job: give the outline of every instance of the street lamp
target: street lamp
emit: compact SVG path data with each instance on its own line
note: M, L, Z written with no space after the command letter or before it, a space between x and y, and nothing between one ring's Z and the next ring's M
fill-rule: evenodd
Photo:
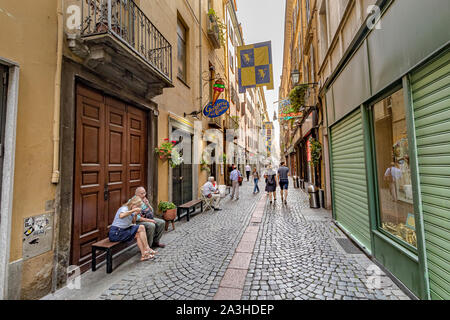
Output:
M298 83L299 81L300 76L300 72L296 69L292 71L291 75L291 79L294 85Z

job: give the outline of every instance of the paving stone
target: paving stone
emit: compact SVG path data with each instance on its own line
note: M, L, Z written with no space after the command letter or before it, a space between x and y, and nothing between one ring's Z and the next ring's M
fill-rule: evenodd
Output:
M389 278L382 274L382 288L368 291L365 284L369 276L365 269L373 263L365 256L357 258L337 249L334 237L345 237L332 222L329 213L321 209L309 209L309 195L299 189L289 189L288 204L283 206L279 201L274 204L256 202L264 195L252 195L252 182L244 182L241 191L240 201L232 201L228 198L222 199L220 214L202 213L194 215L189 223L184 219L176 223L176 230L164 234L162 240L167 246L159 250L157 259L147 264L139 264L101 294L99 299L120 299L124 298L153 299L215 299L219 297L238 299L344 299L352 299L369 297L375 299L409 299ZM241 271L234 278L228 270L234 267ZM258 227L251 222L259 222ZM255 207L258 212L252 214ZM222 286L228 283L229 288Z

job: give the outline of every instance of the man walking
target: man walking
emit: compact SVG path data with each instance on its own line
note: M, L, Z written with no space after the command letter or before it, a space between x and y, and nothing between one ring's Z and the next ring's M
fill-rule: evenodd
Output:
M281 197L282 203L287 204L288 186L289 182L288 177L289 172L289 168L285 166L285 162L281 162L280 166L278 170L278 181L279 181Z
M135 192L135 197L140 197L143 201L141 213L137 217L136 224L139 225L141 224L145 226L147 237L148 244L151 248L153 244L153 246L163 248L166 246L159 242L164 230L165 226L165 221L154 217L154 212L146 196L146 191L144 187L138 187Z
M232 190L231 199L233 199L236 193L236 200L239 200L239 177L242 177L242 175L233 163L232 169L233 169L231 173L230 174L230 179L232 182Z
M251 171L251 167L248 163L245 167L246 174L247 180L248 182L249 180L249 179Z

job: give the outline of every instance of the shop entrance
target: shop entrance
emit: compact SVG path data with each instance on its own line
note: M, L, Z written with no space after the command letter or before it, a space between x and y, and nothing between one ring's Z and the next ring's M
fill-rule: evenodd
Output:
M183 145L183 148L179 150L180 154L184 160L180 165L172 169L172 202L177 206L193 200L193 170L192 161L193 139L193 135L190 133L175 127L172 130L172 138ZM191 150L185 150L189 146Z
M83 272L89 267L92 244L107 237L109 229L120 206L133 196L136 188L140 186L146 186L147 168L147 113L144 111L81 85L77 85L76 99L75 165L74 176L74 202L72 234L71 264L80 265Z

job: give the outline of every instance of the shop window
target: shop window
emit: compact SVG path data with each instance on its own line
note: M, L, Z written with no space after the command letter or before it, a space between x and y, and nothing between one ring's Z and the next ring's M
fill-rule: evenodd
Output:
M410 161L403 89L374 105L373 110L376 155L379 205L379 227L383 230L406 242L415 247L416 247L416 237L414 219L414 210L410 166Z

